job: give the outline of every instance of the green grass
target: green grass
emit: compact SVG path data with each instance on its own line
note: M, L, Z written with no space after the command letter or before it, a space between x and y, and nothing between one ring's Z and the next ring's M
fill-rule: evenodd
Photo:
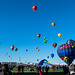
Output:
M64 75L64 74L62 69L58 70L54 70L56 71L52 70L52 73L50 69L49 68L48 74L46 74L45 70L43 74L44 75L60 75ZM30 67L29 69L25 69L24 67L24 72L23 74L21 70L20 74L19 72L18 75L38 75L35 68L34 71L30 71ZM18 72L17 68L13 68L13 70L11 70L12 73ZM16 75L17 74L15 74L15 75ZM13 74L13 75L14 75L14 74Z
M33 70L35 71L30 71L30 67L29 69L25 69L24 67L24 73L29 72L36 72L36 69ZM63 72L63 69L57 70L54 71L52 68L52 71L49 69L48 73L49 72ZM13 68L14 69L10 71L12 72L18 72L17 68ZM22 70L21 71L22 73ZM44 70L44 72L45 72L45 71Z

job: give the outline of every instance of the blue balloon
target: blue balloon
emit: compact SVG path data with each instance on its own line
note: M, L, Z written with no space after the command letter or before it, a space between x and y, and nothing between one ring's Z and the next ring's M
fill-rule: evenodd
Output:
M61 45L57 48L57 53L60 58L66 63L69 65L72 63L75 58L75 48L74 44L75 46L75 41L73 40L68 40L65 44ZM73 47L72 48L72 46L73 46Z
M53 52L51 55L52 59L54 56Z

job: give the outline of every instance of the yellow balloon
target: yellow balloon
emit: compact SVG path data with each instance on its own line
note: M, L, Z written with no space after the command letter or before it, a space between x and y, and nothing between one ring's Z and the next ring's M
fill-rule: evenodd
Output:
M57 35L60 37L63 35L60 33Z

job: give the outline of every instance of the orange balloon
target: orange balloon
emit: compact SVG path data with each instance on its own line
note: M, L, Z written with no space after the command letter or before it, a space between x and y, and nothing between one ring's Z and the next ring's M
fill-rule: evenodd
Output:
M39 48L38 51L40 51Z
M53 28L55 25L54 21L52 24Z

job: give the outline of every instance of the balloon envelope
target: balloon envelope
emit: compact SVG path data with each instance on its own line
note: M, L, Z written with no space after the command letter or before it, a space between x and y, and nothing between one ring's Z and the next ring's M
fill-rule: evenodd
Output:
M37 37L40 37L41 35L42 34L37 34Z
M55 25L54 21L52 24L53 28Z
M57 52L59 57L66 63L67 63L69 66L73 61L75 59L75 47L74 44L73 45L71 43L73 43L72 40L69 40L66 43L61 45L57 48ZM69 44L66 44L69 41ZM71 43L70 43L71 42Z
M63 35L60 33L57 35L60 37Z
M47 37L44 37L44 41L46 38Z
M57 46L57 43L54 43L52 44L54 48Z
M45 38L44 43L47 43L47 39L46 40Z
M38 47L35 48L38 49Z
M52 59L54 56L53 52L51 55Z
M37 10L37 6L33 6L32 8L35 12Z
M46 57L49 58L49 56Z
M40 51L39 48L38 51Z
M14 45L12 45L11 48L12 52L14 49Z
M15 48L15 52L16 51L19 49Z
M28 49L25 50L28 51Z

